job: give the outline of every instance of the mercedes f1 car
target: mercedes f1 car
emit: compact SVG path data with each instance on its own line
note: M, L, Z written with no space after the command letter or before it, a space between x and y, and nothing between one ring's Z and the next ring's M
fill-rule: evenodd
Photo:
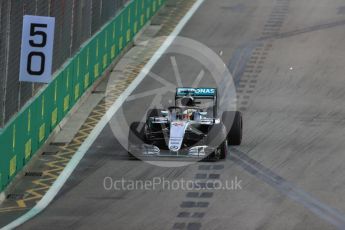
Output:
M225 111L218 115L217 88L177 88L175 98L175 105L166 109L150 109L147 114L146 122L133 122L130 127L128 142L128 153L131 158L137 158L141 155L145 156L170 157L190 157L218 159L225 159L228 152L228 145L240 145L242 138L242 128L243 124L241 112L237 111Z

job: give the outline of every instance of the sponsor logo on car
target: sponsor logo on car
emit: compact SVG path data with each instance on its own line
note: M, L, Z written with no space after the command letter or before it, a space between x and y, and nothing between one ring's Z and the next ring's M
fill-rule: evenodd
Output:
M202 95L210 96L215 95L215 89L213 88L178 88L177 91L177 95L185 95L190 94L192 96L204 96Z
M173 146L170 146L170 150L175 151L176 151L180 148L179 147L175 145L171 145Z

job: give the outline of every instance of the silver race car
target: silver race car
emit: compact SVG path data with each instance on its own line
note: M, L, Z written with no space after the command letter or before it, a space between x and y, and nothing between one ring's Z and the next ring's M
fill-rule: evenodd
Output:
M226 111L218 115L217 88L177 88L175 98L175 106L164 109L152 109L148 111L146 122L133 122L130 127L128 153L131 158L137 158L141 156L172 157L185 157L219 159L225 159L228 152L228 145L240 145L242 138L242 114L238 111Z

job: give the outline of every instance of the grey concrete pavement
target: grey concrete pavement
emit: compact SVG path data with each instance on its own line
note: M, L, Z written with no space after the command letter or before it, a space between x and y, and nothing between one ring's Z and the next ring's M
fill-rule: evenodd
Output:
M345 167L344 142L345 131L344 56L345 47L343 43L345 35L344 24L345 16L341 10L345 5L342 1L272 0L245 1L227 0L206 0L184 29L181 35L201 42L217 52L233 72L237 85L240 107L244 112L244 138L242 146L231 152L233 157L221 162L202 162L179 168L157 167L141 161L128 161L126 152L113 135L109 127L105 128L53 203L41 214L20 229L60 229L64 228L83 229L272 229L329 229L344 228L345 219L344 182ZM170 180L205 178L218 178L223 182L232 180L236 177L242 181L242 189L234 191L226 190L213 191L209 193L197 191L172 191L160 189L153 191L136 190L132 191L107 191L103 184L105 178L136 180L151 180L155 177L164 177ZM177 61L184 84L189 85L201 70L198 64L177 55ZM174 83L174 73L170 58L164 56L151 71ZM129 120L141 119L136 115L144 113L151 98L141 101L128 103L123 106ZM133 93L144 92L161 85L148 76ZM164 100L172 95L167 94Z

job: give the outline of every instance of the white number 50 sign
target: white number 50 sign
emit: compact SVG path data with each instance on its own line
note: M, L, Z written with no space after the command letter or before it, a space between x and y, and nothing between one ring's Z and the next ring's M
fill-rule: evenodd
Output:
M47 83L51 82L52 78L52 64L53 50L54 36L55 18L50 17L34 16L25 15L23 20L22 39L21 53L20 68L20 81L32 82Z

